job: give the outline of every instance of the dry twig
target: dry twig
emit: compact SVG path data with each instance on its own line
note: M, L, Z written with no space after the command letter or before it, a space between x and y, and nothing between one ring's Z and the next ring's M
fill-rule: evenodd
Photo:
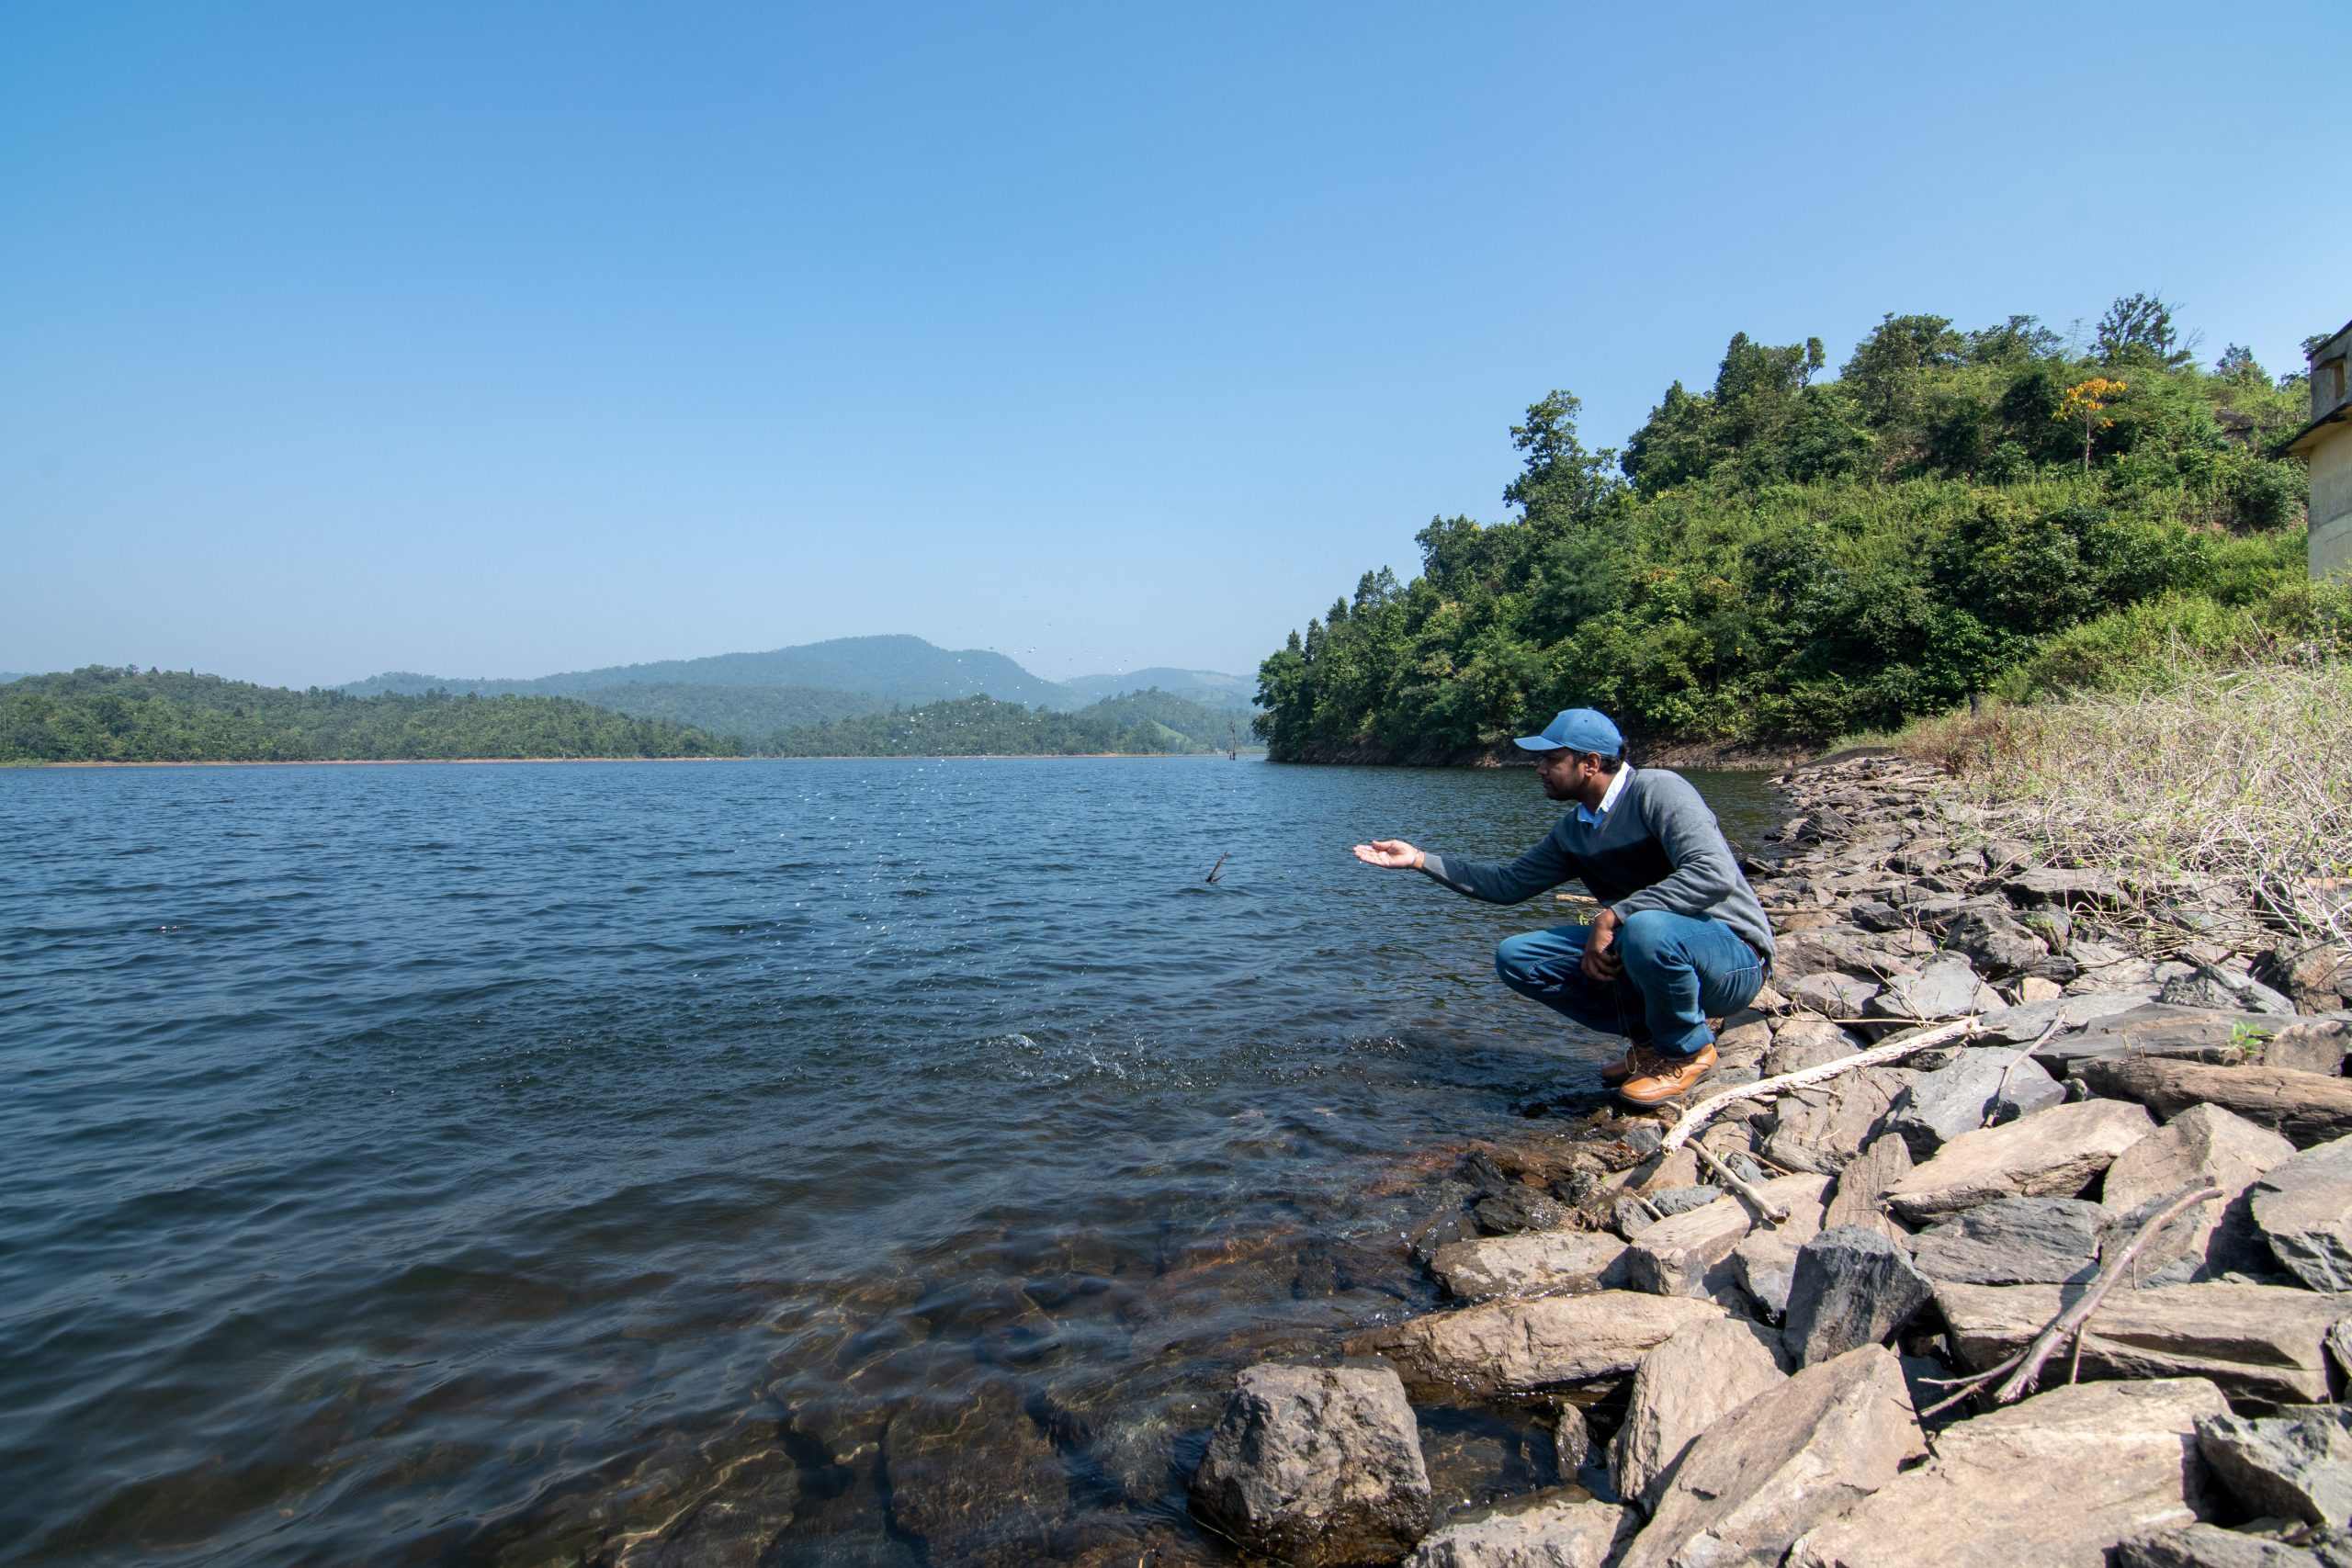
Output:
M2098 1277L2075 1303L2064 1308L2024 1349L1994 1367L1962 1379L1928 1381L1959 1391L1919 1414L1923 1419L1971 1396L1995 1379L2009 1374L1993 1394L1995 1404L2013 1403L2033 1388L2048 1358L2070 1338L2074 1341L2074 1371L2079 1371L2081 1340L2088 1321L2147 1243L2194 1204L2222 1196L2219 1187L2202 1180L2180 1190L2137 1230L2130 1241L2103 1265Z
M1693 1142L1691 1146L1700 1160L1730 1190L1746 1201L1763 1218L1775 1224L1785 1223L1790 1216L1787 1210L1772 1201L1757 1188L1737 1175L1712 1150L1702 1142Z
M1725 1106L1826 1080L1860 1068L1884 1064L1949 1042L1972 1036L1979 1027L1979 1019L1974 1014L1939 1026L1899 1036L1877 1046L1822 1064L1724 1089L1688 1108L1665 1136L1660 1151L1671 1154Z

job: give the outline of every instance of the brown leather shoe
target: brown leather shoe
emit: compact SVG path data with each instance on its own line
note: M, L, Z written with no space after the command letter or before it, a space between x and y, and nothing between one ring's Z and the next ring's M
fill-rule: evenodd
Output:
M1694 1089L1717 1066L1717 1054L1712 1043L1691 1056L1675 1057L1654 1054L1644 1069L1629 1078L1616 1089L1620 1098L1634 1105L1650 1106L1679 1099Z
M1656 1060L1655 1054L1647 1045L1635 1044L1630 1046L1623 1059L1602 1066L1598 1076L1604 1086L1614 1089L1634 1077L1651 1070Z

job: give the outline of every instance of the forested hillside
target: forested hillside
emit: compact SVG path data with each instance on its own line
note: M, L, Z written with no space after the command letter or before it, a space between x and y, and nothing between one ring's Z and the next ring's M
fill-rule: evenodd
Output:
M2301 376L2277 381L2234 345L2204 368L2181 345L2168 306L2136 295L2115 304L2086 347L2070 348L2028 316L1968 332L1938 316L1887 316L1830 379L1821 341L1775 346L1736 334L1706 390L1674 384L1621 452L1583 446L1572 393L1553 391L1510 432L1525 465L1503 496L1514 515L1495 525L1442 517L1420 532L1421 572L1401 585L1386 568L1370 572L1260 668L1261 731L1277 760L1469 760L1566 705L1603 707L1640 743L1796 744L1891 726L1990 690L2019 694L2040 682L2098 678L2100 660L2154 637L2305 611L2301 462L2270 455L2304 407Z
M888 710L893 704L861 694L811 687L726 687L667 682L640 682L608 687L588 688L571 694L578 700L635 716L659 718L748 741L788 728L830 722Z
M679 725L628 716L566 698L433 694L357 697L334 690L289 691L189 673L92 667L68 673L30 677L0 686L0 761L240 761L582 757L630 758L732 755L735 744Z
M1064 714L978 696L784 731L759 744L762 755L827 756L1170 754L1204 753L1224 749L1234 736L1236 716L1158 691L1147 690Z

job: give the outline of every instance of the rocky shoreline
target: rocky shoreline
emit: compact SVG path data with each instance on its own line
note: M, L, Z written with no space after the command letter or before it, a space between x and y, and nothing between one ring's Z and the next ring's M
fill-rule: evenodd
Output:
M1329 1365L1257 1365L1238 1376L1191 1484L1193 1517L1249 1551L1303 1565L1408 1562L1417 1568L1912 1564L2352 1565L2352 962L2268 931L2214 884L2044 863L2031 844L2002 837L1934 770L1896 757L1862 757L1788 775L1793 817L1746 865L1781 934L1774 986L1721 1032L1722 1067L1679 1115L1596 1112L1464 1158L1464 1202L1431 1217L1408 1242L1456 1304L1349 1337ZM1535 1409L1555 1424L1563 1485L1438 1523L1414 1406Z

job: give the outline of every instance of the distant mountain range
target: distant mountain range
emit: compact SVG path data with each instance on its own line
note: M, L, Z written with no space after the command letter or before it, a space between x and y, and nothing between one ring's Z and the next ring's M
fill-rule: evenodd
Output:
M750 740L807 725L833 724L894 709L977 695L1069 713L1129 693L1157 690L1245 720L1254 713L1252 679L1219 672L1160 667L1051 682L1035 675L1003 654L979 649L944 650L917 637L902 635L842 638L756 653L738 653L560 673L535 679L458 678L391 671L343 686L356 696L446 690L454 694L561 695L638 717L666 720Z

